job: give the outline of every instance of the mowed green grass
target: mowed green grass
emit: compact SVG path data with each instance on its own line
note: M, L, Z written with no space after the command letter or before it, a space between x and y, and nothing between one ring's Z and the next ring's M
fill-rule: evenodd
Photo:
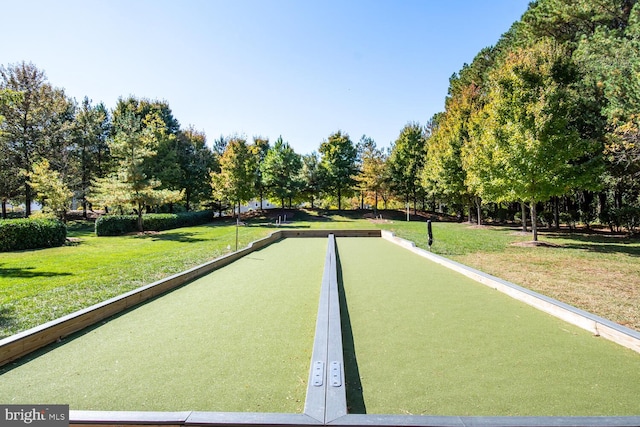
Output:
M228 222L219 222L203 226L183 228L150 235L134 235L115 237L96 237L90 228L71 229L69 235L80 239L80 244L55 248L5 253L0 253L0 337L5 337L46 322L203 263L235 249L235 226ZM244 247L251 241L267 236L272 230L267 227L241 227L239 235L239 246Z
M0 378L0 402L13 404L64 403L77 410L221 411L274 412L302 412L304 404L327 239L287 239L250 254L234 263L53 347L48 348L16 364L3 368Z
M348 394L352 410L374 414L486 415L528 416L603 415L638 415L640 410L640 355L554 318L381 239L360 239L338 238L337 245L359 379L351 380Z

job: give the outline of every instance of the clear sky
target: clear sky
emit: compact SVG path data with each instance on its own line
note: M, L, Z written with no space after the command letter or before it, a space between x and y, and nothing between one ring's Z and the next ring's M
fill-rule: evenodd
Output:
M355 144L364 133L384 148L394 141L405 124L414 121L424 124L436 113L443 110L449 77L467 63L484 47L492 46L527 9L529 0L193 0L55 0L0 0L2 23L0 27L0 64L7 66L26 60L46 72L49 82L80 102L84 95L113 109L119 97L133 96L167 101L183 128L190 125L205 132L210 143L221 135L264 136L273 142L280 134L300 155L312 152L334 131L347 132Z

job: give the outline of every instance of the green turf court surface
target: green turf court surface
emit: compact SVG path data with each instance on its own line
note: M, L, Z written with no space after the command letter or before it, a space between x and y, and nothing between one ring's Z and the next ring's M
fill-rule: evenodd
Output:
M3 368L0 378L0 402L7 404L61 403L79 410L158 411L233 411L298 413L303 410L327 240L318 238L288 239L273 244L168 294L119 316L53 348L48 348L31 360Z
M640 355L559 320L382 239L337 238L337 254L342 271L339 279L345 291L346 308L343 300L343 340L345 344L345 372L348 379L347 398L351 413L386 414L562 416L575 415L640 415Z

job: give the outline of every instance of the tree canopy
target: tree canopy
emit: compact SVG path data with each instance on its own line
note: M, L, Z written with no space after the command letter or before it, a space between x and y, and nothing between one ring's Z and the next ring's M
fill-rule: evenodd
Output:
M393 209L410 203L443 213L473 216L481 223L484 215L499 220L518 220L527 228L525 205L529 205L535 240L539 218L548 226L560 227L560 212L587 225L596 219L612 228L640 215L640 6L636 0L538 0L491 46L485 47L451 76L443 110L422 123L409 120L389 147L378 147L373 139L364 135L356 146L342 129L329 135L312 154L295 153L293 145L279 138L272 148L267 137L256 136L250 144L244 135L222 135L210 142L192 125L183 129L166 101L121 97L113 109L85 98L78 103L48 81L44 71L27 62L0 67L0 198L5 218L7 203L24 204L27 217L34 198L53 200L34 188L68 188L86 213L91 201L115 211L187 210L217 206L221 215L227 206L236 206L253 198L276 200L283 207L286 201L324 207L378 207L378 196ZM37 183L36 165L48 175L50 182Z
M264 186L267 190L267 194L275 199L280 200L282 209L285 209L285 200L290 200L302 189L302 183L300 177L300 171L302 167L302 163L301 156L296 153L287 142L284 142L280 136L276 141L273 147L269 148L260 169L262 173Z
M349 192L353 187L355 183L357 150L348 135L340 130L331 134L328 138L320 144L319 152L321 156L320 165L323 187L328 192L335 192L337 200L338 210L342 210L342 196Z

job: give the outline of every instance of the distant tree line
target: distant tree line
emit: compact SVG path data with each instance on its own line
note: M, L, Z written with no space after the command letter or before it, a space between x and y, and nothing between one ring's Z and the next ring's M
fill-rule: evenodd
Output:
M410 207L450 213L469 220L520 220L525 230L531 222L534 240L539 222L551 227L580 222L588 225L597 221L614 229L635 230L640 224L640 7L635 0L540 0L532 2L523 16L493 46L482 49L472 61L451 77L444 111L433 116L425 125L408 122L387 150L365 135L355 144L343 130L332 133L310 154L299 155L281 136L272 144L264 137L221 136L208 145L205 134L191 127L183 129L165 101L121 97L112 111L85 98L79 103L48 82L43 71L28 62L0 67L0 197L4 218L8 201L24 203L29 217L31 200L37 200L47 208L63 216L72 197L86 209L135 212L190 210L207 206L223 213L251 200L270 200L282 207L306 204L311 207L348 208Z
M74 199L86 216L88 210L137 214L141 223L143 213L212 208L220 212L235 211L237 206L253 199L270 200L284 208L307 203L312 207L343 208L346 202L350 208L391 201L394 186L387 175L388 156L366 135L356 144L342 131L334 132L321 142L317 152L300 156L281 136L271 145L268 139L257 136L250 141L239 135L221 136L208 145L205 133L190 127L183 129L165 101L121 97L112 111L85 98L79 103L48 82L44 72L31 63L22 63L0 67L0 198L3 218L7 217L7 203L25 204L24 216L31 216L31 203L36 200L47 210L63 218ZM418 124L410 124L398 140L403 145L406 132L413 132L414 141L424 145L423 131ZM404 181L403 176L397 176L392 182Z

